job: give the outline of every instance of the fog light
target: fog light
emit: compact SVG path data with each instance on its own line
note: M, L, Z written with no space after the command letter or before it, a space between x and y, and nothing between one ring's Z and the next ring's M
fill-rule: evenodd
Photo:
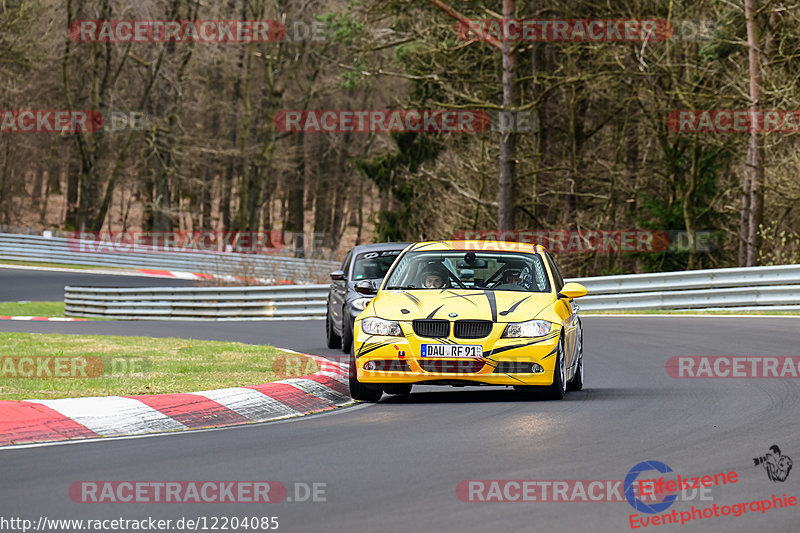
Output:
M368 361L363 365L364 370L369 370L371 371L376 369L376 364L372 361Z
M544 368L540 365L536 363L524 362L498 361L493 372L498 373L540 373L544 372Z

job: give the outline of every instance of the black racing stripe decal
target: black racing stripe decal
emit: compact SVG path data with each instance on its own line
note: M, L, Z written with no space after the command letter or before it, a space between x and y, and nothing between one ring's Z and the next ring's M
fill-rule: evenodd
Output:
M449 291L447 293L451 295L443 298L447 299L456 298L456 297L465 299L466 300L470 303L477 308L479 307L476 303L469 299L471 297L476 295L469 295L469 296L456 293ZM478 295L480 294L479 292Z
M550 334L549 336L540 338L530 342L522 344L501 347L490 350L485 356L493 356L499 353L519 348L522 348L547 341L556 336Z
M489 366L493 369L497 369L498 363L484 357L482 358L480 358L480 360L485 363L484 364Z
M365 341L365 342L361 344L358 351L356 353L356 358L360 357L363 351L378 343L370 343Z
M432 319L435 315L443 306L443 304L442 304L431 312L426 318L427 319Z
M361 344L361 346L356 354L355 355L357 359L360 355L365 346L368 346L375 343L371 343L369 342L373 339L373 335L369 335L365 341Z
M483 292L486 296L489 303L490 308L492 316L492 321L497 323L497 305L494 293L495 292L487 290Z
M503 311L499 313L501 316L505 316L511 313L521 304L532 296L528 296L516 302L507 310Z
M382 343L375 343L371 345L365 349L365 345L363 345L359 351L358 357L365 355L373 351L393 344L392 342L386 342Z
M484 364L490 366L493 370L494 372L499 365L499 363L491 360L491 359L482 358ZM501 373L507 377L514 379L524 384L524 381L519 378L515 376L513 376L509 373Z
M544 357L541 359L543 360L548 358L557 353L558 347L558 345L556 345L556 347L549 353Z
M411 300L417 308L421 309L421 301L415 296L406 292L401 293L403 294Z

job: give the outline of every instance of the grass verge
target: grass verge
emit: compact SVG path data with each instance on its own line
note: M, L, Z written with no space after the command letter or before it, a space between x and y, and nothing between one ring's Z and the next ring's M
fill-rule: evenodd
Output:
M26 316L49 317L65 317L64 310L65 305L64 302L0 302L0 316Z
M0 260L0 264L11 266L24 266L47 267L62 268L78 270L90 270L95 269L129 271L133 269L131 268L110 266L92 265L69 264L45 262L29 261L5 259Z
M258 346L232 342L200 341L188 339L115 336L12 333L0 333L0 400L47 399L118 395L164 394L261 384L287 377L275 373L273 365L275 358L286 353L270 346ZM32 373L33 377L20 377Z

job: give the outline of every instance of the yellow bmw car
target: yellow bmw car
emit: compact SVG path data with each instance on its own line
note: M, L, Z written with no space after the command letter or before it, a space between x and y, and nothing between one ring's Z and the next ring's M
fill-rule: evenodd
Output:
M476 385L510 386L523 391L543 391L550 399L561 399L568 390L580 390L583 385L583 332L574 299L586 295L586 287L577 283L565 283L552 257L541 245L490 241L437 241L411 244L399 255L378 289L369 281L357 282L355 290L364 294L377 294L355 320L350 363L350 392L355 400L375 402L384 394L409 394L414 384L459 386Z

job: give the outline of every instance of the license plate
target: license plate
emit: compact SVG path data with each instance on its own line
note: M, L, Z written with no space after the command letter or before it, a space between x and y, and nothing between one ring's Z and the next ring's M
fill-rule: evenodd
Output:
M440 357L463 358L478 358L482 357L483 346L479 345L461 345L439 344L421 344L421 357Z

